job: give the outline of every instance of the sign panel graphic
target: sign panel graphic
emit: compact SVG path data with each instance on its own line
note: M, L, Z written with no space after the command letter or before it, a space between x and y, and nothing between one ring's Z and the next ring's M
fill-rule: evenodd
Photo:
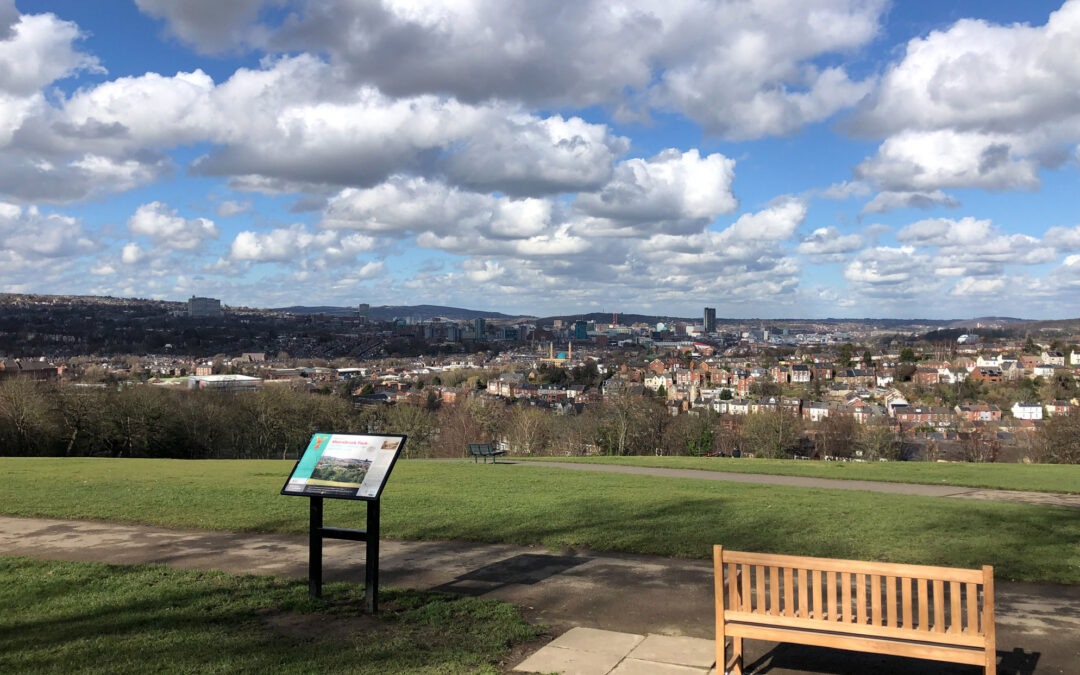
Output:
M295 466L281 494L368 500L378 499L385 485L386 480L406 440L404 435L364 435L316 433L312 437L306 450Z

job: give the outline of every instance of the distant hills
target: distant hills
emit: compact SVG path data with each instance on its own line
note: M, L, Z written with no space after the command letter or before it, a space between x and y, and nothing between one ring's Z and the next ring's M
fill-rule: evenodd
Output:
M527 315L508 315L503 313L433 305L391 306L371 306L368 315L371 320L389 321L398 318L413 318L423 320L442 318L453 320L471 320L476 318L497 319L535 318ZM335 316L355 316L357 307L317 306L293 306L273 309L277 311L303 315L320 314Z

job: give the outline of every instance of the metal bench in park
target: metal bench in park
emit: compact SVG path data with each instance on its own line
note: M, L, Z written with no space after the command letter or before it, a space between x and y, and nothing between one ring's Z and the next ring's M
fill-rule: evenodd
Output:
M468 452L474 459L475 464L477 459L482 457L487 464L487 458L491 457L492 463L496 463L496 457L507 454L501 450L494 450L492 444L478 444L470 443L468 446Z
M993 572L989 565L977 570L736 552L714 546L714 566L716 621L716 672L742 675L742 642L743 638L792 643L983 666L987 675L996 673ZM732 638L732 660L726 660L726 637Z

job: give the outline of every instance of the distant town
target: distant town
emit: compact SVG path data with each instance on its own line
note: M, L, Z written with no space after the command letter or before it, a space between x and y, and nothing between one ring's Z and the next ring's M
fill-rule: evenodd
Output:
M412 452L454 456L470 441L489 440L511 454L678 454L860 461L1080 461L1075 425L1080 397L1080 321L1030 322L1005 317L957 321L879 320L738 320L718 318L714 308L704 307L699 319L606 314L537 318L428 306L411 315L410 308L318 308L258 309L225 307L218 299L193 297L185 303L113 298L0 295L0 381L45 381L82 390L144 388L237 395L283 387L300 395L329 395L349 403L368 426L419 435ZM402 429L385 410L399 406L418 408L426 415L425 429ZM454 439L452 413L469 418Z

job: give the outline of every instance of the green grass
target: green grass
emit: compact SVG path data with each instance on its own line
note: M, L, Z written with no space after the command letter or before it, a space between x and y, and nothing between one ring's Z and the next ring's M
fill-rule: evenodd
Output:
M709 559L713 543L740 550L966 567L994 564L999 578L1080 584L1080 514L1069 508L875 493L558 470L541 471L529 466L401 461L395 469L382 499L382 530L385 536L412 539L449 539L543 545L553 549L595 549ZM0 458L0 514L98 519L169 526L256 532L306 532L307 500L278 494L292 461L50 459ZM326 500L327 525L362 526L365 506L357 501Z
M0 672L11 673L209 673L218 672L305 673L496 673L513 645L536 638L539 631L525 623L514 606L496 601L419 592L384 590L380 598L385 609L376 617L361 616L362 592L356 585L328 584L323 601L307 597L305 581L170 569L159 565L120 566L0 557Z
M836 462L754 459L638 456L620 457L555 457L533 458L529 461L550 461L611 464L634 466L708 470L726 472L925 484L1026 491L1080 494L1080 465L944 463L920 462Z

